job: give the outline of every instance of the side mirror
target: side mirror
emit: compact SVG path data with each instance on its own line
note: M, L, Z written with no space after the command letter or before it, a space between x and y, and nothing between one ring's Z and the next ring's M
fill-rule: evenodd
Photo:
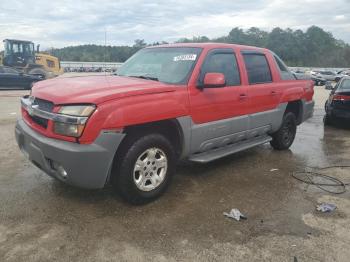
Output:
M224 74L220 73L206 73L204 78L203 85L204 88L213 88L224 87L226 84L226 82Z

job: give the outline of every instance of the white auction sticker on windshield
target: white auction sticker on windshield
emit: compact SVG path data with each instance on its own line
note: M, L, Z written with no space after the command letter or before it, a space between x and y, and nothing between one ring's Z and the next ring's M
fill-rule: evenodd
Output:
M180 55L173 58L173 61L195 61L197 56L196 54L183 54L185 55Z

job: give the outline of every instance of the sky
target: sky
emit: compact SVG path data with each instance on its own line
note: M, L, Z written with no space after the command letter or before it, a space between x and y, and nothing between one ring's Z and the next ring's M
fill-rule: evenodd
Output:
M75 45L86 44L105 44L105 34L107 45L132 45L135 39L143 39L148 43L164 41L172 42L184 37L202 36L215 37L227 35L233 27L240 27L246 29L254 26L266 30L270 30L275 27L298 29L304 30L314 24L332 33L337 38L350 44L350 0L295 0L291 1L273 0L253 0L249 1L233 0L210 1L206 0L169 0L165 1L155 0L151 1L143 0L68 0L48 0L44 1L38 0L0 0L0 39L13 38L33 41L44 49L53 47L58 48Z

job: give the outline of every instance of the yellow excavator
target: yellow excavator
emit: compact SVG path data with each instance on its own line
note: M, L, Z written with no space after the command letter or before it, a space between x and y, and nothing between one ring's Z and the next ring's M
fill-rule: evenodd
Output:
M10 39L3 40L4 44L4 50L0 56L0 64L5 66L12 67L22 72L27 74L40 75L45 79L54 77L59 75L63 73L63 68L61 68L60 62L58 58L47 53L39 52L39 44L35 50L33 42L29 41Z

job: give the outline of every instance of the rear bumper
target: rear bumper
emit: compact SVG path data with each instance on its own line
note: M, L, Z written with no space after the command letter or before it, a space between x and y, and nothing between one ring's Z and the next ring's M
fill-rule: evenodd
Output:
M334 108L330 107L327 113L332 117L348 119L350 119L350 110Z
M106 132L102 131L94 143L86 145L68 142L45 137L31 129L23 120L19 120L16 125L15 134L18 145L23 153L27 156L28 159L47 174L52 177L56 178L68 184L84 188L94 189L103 188L109 175L115 153L124 136L122 133ZM66 176L63 175L62 168L66 172Z

